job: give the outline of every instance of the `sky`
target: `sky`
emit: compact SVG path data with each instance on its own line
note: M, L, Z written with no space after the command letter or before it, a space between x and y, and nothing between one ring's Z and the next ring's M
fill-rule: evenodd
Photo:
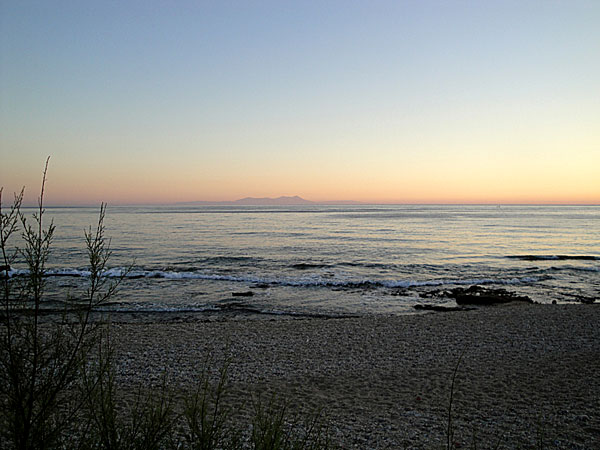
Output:
M297 195L313 201L350 200L379 203L600 203L600 1L586 1L376 1L108 1L0 1L0 179L5 203L25 185L27 203L37 198L45 158L51 155L46 190L46 204L64 205L127 204L231 200L246 197Z

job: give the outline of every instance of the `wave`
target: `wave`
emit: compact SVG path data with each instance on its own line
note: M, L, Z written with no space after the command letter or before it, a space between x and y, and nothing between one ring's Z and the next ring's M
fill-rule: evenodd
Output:
M384 287L400 287L404 288L426 286L458 285L481 285L494 284L505 285L528 284L534 283L548 279L552 277L544 276L546 277L515 277L507 279L486 278L472 279L447 279L427 281L418 282L408 281L401 281L397 282L383 283Z
M333 267L332 265L324 263L298 263L290 266L292 268L298 270L308 270L313 269L324 268Z
M109 278L142 279L197 280L239 282L275 286L342 288L351 289L394 288L405 288L452 285L498 284L503 285L527 284L553 278L549 276L533 277L528 276L505 278L475 278L455 279L451 278L427 280L390 280L354 279L338 280L312 276L296 278L280 278L249 275L225 275L195 271L188 271L182 272L167 270L133 270L129 271L123 268L113 268L103 272L102 276ZM45 276L50 277L77 277L86 278L91 275L90 270L70 269L51 269L46 271ZM26 275L29 271L22 269L14 269L9 272L9 277Z
M600 260L600 256L588 255L509 255L505 258L516 259L526 261L554 261L558 260L562 261L569 260L578 260L595 261Z
M600 272L600 266L584 267L569 266L561 267L552 266L549 270L556 271L566 271L570 270L574 271L595 272Z

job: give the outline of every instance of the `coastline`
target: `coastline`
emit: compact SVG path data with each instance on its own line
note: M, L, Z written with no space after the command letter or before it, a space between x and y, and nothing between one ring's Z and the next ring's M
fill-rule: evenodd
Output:
M203 362L210 357L212 370L217 370L229 359L230 400L241 418L250 409L253 395L269 396L275 394L289 401L290 409L306 415L323 407L333 441L345 448L445 448L450 388L455 367L461 357L455 383L452 411L455 443L464 448L471 446L474 431L479 448L493 447L500 440L502 448L537 448L541 437L546 448L593 449L600 443L600 310L599 305L534 305L511 303L467 311L442 312L400 316L380 315L331 319L321 318L283 318L260 320L233 318L215 321L198 314L171 315L147 314L128 318L121 315L112 316L112 334L116 349L118 380L123 391L133 390L138 383L158 383L166 370L172 386L193 386Z

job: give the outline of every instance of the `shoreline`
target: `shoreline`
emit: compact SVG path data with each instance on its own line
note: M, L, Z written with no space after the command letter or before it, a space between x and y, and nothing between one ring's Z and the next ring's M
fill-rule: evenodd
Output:
M474 430L481 448L493 447L501 438L501 448L537 448L541 434L546 448L593 449L600 443L600 308L595 305L533 305L512 303L466 311L441 312L398 316L378 315L330 319L324 318L202 320L198 315L170 315L170 320L149 313L132 321L113 319L111 326L120 385L125 391L135 389L136 384L159 382L166 370L171 386L190 387L197 380L199 367L210 357L212 371L217 370L229 359L230 400L242 418L251 406L252 396L276 394L290 402L290 410L308 414L323 406L333 441L345 448L445 448L449 398L453 371L461 358L455 382L453 405L454 441L462 447L470 447Z

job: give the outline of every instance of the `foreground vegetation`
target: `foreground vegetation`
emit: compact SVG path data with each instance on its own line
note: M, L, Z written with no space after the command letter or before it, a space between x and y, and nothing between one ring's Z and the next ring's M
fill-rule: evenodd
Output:
M305 424L289 415L285 403L272 399L268 402L256 401L250 427L246 429L233 420L231 410L224 402L227 386L227 366L221 367L219 379L210 380L208 366L199 371L195 390L184 393L183 400L175 402L175 392L169 388L167 373L161 386L151 390L140 387L132 402L125 403L119 393L108 318L97 315L96 310L116 294L120 280L109 281L104 275L111 253L104 229L105 205L101 205L97 225L84 233L90 274L84 298L66 297L64 311L50 320L43 317L46 267L55 231L54 223L45 224L44 193L47 166L46 162L37 209L31 221L22 213L23 191L15 195L13 203L6 212L2 210L2 192L0 188L0 277L1 281L0 344L0 448L31 449L71 448L90 449L236 449L240 448L269 449L322 449L332 447L318 413ZM11 268L16 263L24 264L27 270L20 276L11 276Z

